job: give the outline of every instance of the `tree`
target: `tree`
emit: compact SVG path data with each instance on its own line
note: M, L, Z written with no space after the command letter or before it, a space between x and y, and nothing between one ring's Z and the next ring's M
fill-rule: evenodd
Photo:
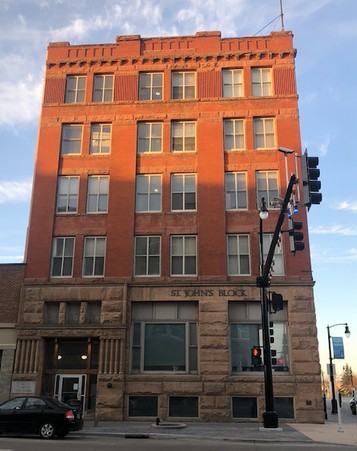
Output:
M339 389L342 395L350 395L352 392L353 375L352 368L346 363L347 364L343 366L343 372L340 378L340 387Z

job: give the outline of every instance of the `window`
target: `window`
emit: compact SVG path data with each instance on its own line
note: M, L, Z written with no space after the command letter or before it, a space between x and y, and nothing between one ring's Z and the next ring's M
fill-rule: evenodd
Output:
M268 96L272 95L271 74L271 68L252 68L252 74L251 72L252 80L252 96Z
M225 151L245 149L244 119L224 119L224 149Z
M58 325L59 306L59 302L45 302L44 307L44 323L48 325Z
M187 373L197 373L197 331L198 309L197 304L192 302L181 302L177 303L171 302L132 302L132 352L131 367L133 373L154 372Z
M195 86L196 74L193 72L172 72L172 99L195 99Z
M138 153L147 153L162 152L162 139L163 127L162 123L138 122Z
M196 236L171 236L171 275L175 276L192 275L197 275L196 260L197 260L196 253Z
M109 176L89 176L88 179L87 204L87 213L106 213L108 210L108 202L109 180Z
M75 239L72 237L57 237L53 239L52 262L52 268L51 273L52 277L72 277L74 250L74 243Z
M88 324L100 324L101 310L101 302L93 301L86 303L86 308L85 323Z
M161 211L161 183L162 183L160 175L138 175L136 182L136 212L156 212Z
M135 276L160 276L160 260L161 238L160 236L137 236L135 239L135 257L134 272Z
M171 174L171 211L177 211L196 210L196 175L190 174Z
M139 100L162 100L163 94L163 73L140 73L139 78Z
M169 417L178 417L197 418L199 417L198 404L198 396L169 396Z
M37 411L36 414L38 414L42 409L42 412L46 409L48 408L46 403L43 399L37 398L31 398L31 397L27 399L24 409L26 410L30 410Z
M223 85L223 97L241 97L244 95L243 90L243 69L226 69L222 71Z
M283 253L281 245L275 247L274 258L273 256L272 273L273 275L278 276L284 275L284 270ZM269 250L271 241L273 237L273 234L263 234L263 247L264 261L266 260Z
M66 81L66 88L65 103L77 103L84 102L86 77L84 76L67 76Z
M232 414L233 418L258 418L257 402L257 398L253 397L232 397Z
M79 325L80 319L80 312L81 302L70 301L66 302L65 311L65 324L70 326Z
M250 371L263 371L263 365L252 365L251 350L254 346L262 348L263 344L261 314L261 306L259 302L229 302L230 338L231 368L233 373ZM271 345L271 350L276 356L276 361L271 360L273 369L276 373L289 371L289 360L286 305L283 310L276 312L271 319L273 325L272 329L273 333L274 341Z
M172 151L196 151L196 129L195 122L174 121L171 128L172 138L172 142L171 147Z
M279 418L286 419L293 419L295 418L294 411L294 398L292 397L274 397L274 406Z
M227 235L227 246L228 268L228 275L232 276L243 275L250 275L250 260L249 239L249 235Z
M257 209L259 210L261 206L262 198L264 197L266 204L268 208L275 208L269 203L276 197L278 197L278 193L277 172L275 171L257 171L256 174L257 203Z
M235 173L225 173L225 184L226 206L226 210L232 210L247 209L247 187L246 172L239 172Z
M84 244L83 271L83 276L94 277L102 277L104 274L104 265L105 255L106 237L86 237Z
M76 213L78 204L79 181L79 177L75 176L59 176L58 181L57 202L56 213Z
M61 155L69 154L81 154L82 134L82 125L66 124L62 127Z
M128 415L130 417L158 417L158 396L129 396Z
M109 154L111 150L111 124L99 123L93 123L91 126L90 154Z
M113 99L113 75L95 75L94 78L93 101L94 102L111 102Z
M254 130L254 137L255 149L266 148L275 148L274 118L254 118L253 122Z

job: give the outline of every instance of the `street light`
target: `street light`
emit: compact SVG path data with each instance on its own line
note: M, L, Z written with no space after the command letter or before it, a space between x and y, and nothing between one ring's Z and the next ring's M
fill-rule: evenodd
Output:
M265 395L265 411L263 414L263 422L264 428L278 428L278 416L274 409L273 383L272 374L272 367L270 343L269 324L269 309L265 282L260 285L261 311L262 321L263 343L264 371ZM259 213L260 221L260 229L259 233L260 247L260 276L263 277L264 267L263 231L263 221L267 219L269 215L264 196L261 200L261 204Z
M331 345L331 341L330 328L337 326L344 325L345 327L345 334L346 338L350 338L350 331L347 323L339 323L328 326L327 327L328 337L329 357L330 377L331 389L332 393L331 406L331 413L336 415L337 411L337 401L335 395L335 391L334 376L332 359Z

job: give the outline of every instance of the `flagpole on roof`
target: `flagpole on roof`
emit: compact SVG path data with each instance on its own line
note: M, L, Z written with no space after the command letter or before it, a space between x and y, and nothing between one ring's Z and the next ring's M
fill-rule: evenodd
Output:
M283 0L280 0L280 12L281 24L281 28L283 32L284 30L284 22L283 5Z

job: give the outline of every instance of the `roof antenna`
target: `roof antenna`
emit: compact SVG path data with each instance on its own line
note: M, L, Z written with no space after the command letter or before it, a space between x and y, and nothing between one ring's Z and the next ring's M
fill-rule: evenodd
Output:
M283 5L283 0L280 0L280 12L281 24L281 28L283 32L284 30L284 22Z

